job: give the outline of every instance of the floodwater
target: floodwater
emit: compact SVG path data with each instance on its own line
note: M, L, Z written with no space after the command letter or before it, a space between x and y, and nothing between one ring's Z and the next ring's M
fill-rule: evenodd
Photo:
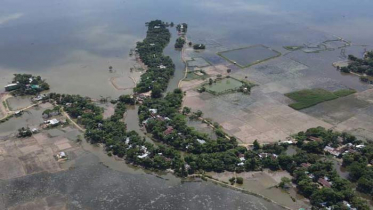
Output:
M258 45L260 46L253 46L241 49L234 49L230 51L223 52L220 54L233 62L237 62L239 65L244 67L252 64L258 62L274 57L279 55L280 54L276 52L263 46Z
M42 76L51 86L51 91L70 94L77 94L97 98L109 96L115 98L122 94L131 93L131 89L122 90L133 85L130 69L135 64L128 51L146 36L145 22L154 19L177 23L188 22L188 39L194 43L204 43L208 48L202 52L194 52L192 57L201 57L216 65L225 61L215 54L221 51L260 44L265 45L283 53L283 46L291 46L314 45L340 37L352 42L353 46L346 48L346 54L351 53L361 56L365 49L372 49L373 38L373 1L363 0L358 2L333 0L321 2L322 10L318 1L277 0L230 1L226 0L180 1L162 0L158 1L146 0L138 1L130 0L126 1L118 0L105 1L101 0L40 0L36 1L20 0L2 0L0 10L0 87L10 83L14 73L30 73ZM89 154L77 162L74 170L56 174L38 174L5 182L0 182L0 194L8 195L14 190L21 193L3 198L7 207L52 194L62 194L68 196L70 210L81 207L108 209L130 207L134 208L177 209L255 209L275 209L276 207L260 199L230 190L218 187L208 183L173 184L151 175L141 175L128 173L124 170L111 170L126 164L108 157L102 152L102 148L83 143L83 147L88 148ZM318 70L308 72L306 76L318 75L340 81L357 90L366 90L366 85L360 83L356 77L342 75L331 66L333 62L344 59L339 50L316 53L291 52L287 57ZM170 28L172 35L171 42L164 52L173 58L176 68L175 76L170 81L168 91L173 90L184 75L184 64L180 57L182 53L173 48L177 34L175 28ZM21 118L14 118L0 125L0 136L14 133L19 127L41 123L26 112ZM138 119L128 113L127 125L129 129L137 130ZM113 77L117 77L117 83L124 89L115 89L109 79ZM41 115L41 110L30 110L31 115ZM113 74L108 71L109 65L114 68ZM105 166L97 162L105 162Z
M187 22L189 26L187 36L190 41L207 44L207 49L202 54L213 54L219 51L258 44L262 44L278 49L290 45L299 45L324 41L336 35L358 44L372 45L373 28L371 19L373 15L368 8L373 7L373 2L365 0L359 3L334 1L323 2L323 7L329 10L320 10L318 3L313 1L299 2L292 0L279 1L270 0L262 1L256 0L248 2L242 0L233 2L225 0L211 1L176 1L164 0L156 2L150 0L138 1L129 1L113 0L107 3L100 0L61 1L55 0L41 0L34 2L23 0L3 0L0 9L0 74L0 85L3 86L11 81L13 73L28 73L39 74L51 84L51 90L63 93L76 93L97 98L101 95L116 97L132 90L116 90L108 80L114 76L121 76L120 84L133 83L129 78L129 68L133 66L133 58L129 58L129 50L145 37L146 28L144 23L156 18L175 23ZM179 58L181 54L172 47L177 36L175 28L170 28L172 35L171 43L164 53L173 57L176 67L175 78L179 78L178 73L182 75L184 65ZM176 87L177 81L170 81L170 89ZM108 66L112 66L116 73L109 73Z
M187 125L194 128L196 130L203 133L208 134L209 138L214 139L212 140L217 140L218 137L215 132L210 126L205 123L202 122L198 120L190 120L190 118L187 122Z
M205 85L205 87L208 91L209 90L219 93L222 93L226 91L233 90L235 90L242 86L242 82L238 80L231 78L225 78L221 80L219 80L215 82L211 85Z
M16 97L12 97L8 99L7 100L7 104L9 107L9 109L14 111L17 110L30 106L32 103L31 98L29 97L23 96L20 96Z
M164 51L164 55L169 56L170 56L173 61L175 65L175 71L174 75L170 80L166 92L171 92L175 89L178 88L178 84L180 80L184 78L185 72L185 64L182 60L182 54L181 49L175 49L174 44L176 43L176 39L179 38L178 31L177 33L176 27L172 27L174 28L170 28L171 36L171 40L167 47L166 47Z

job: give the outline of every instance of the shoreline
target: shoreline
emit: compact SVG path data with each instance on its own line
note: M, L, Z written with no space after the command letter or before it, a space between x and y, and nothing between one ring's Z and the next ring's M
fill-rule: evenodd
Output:
M193 174L187 177L196 178L201 178L202 180L205 179L212 182L213 183L229 189L237 191L263 199L271 203L275 204L283 209L292 210L292 208L290 208L284 205L282 205L271 199L270 199L267 197L258 193L248 190L234 186L231 185L223 182L223 181L200 174Z

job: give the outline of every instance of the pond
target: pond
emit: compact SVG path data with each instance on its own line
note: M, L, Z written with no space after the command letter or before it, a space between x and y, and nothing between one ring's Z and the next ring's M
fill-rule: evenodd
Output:
M225 91L235 90L241 87L242 86L242 82L236 79L232 78L223 78L225 79L218 80L211 85L208 84L204 86L207 90L217 93L217 94L227 92Z

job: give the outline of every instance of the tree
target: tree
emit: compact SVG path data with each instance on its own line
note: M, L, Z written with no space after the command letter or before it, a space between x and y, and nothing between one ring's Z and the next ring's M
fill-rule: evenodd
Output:
M151 97L154 98L158 98L162 97L162 90L160 86L161 85L155 84L154 85L152 89Z
M253 146L254 150L259 150L260 149L260 145L256 139L253 143Z
M133 96L129 95L121 95L118 100L123 103L133 105L135 104L135 100Z
M52 111L51 109L47 109L43 111L42 115L47 115L47 118L49 118Z
M350 73L350 71L347 67L343 67L339 69L341 70L340 71L344 73Z
M288 177L282 177L281 180L280 184L279 182L279 187L284 189L289 188L289 183L290 185L291 181Z
M230 184L233 185L235 183L236 179L237 178L233 177L229 179Z
M243 178L241 177L237 177L236 179L236 183L239 184L243 184Z
M23 128L18 129L18 137L23 138L32 136L32 132L31 132L30 128L26 127L28 128L21 127Z
M187 115L191 112L191 108L187 107L183 107L182 113L183 115Z

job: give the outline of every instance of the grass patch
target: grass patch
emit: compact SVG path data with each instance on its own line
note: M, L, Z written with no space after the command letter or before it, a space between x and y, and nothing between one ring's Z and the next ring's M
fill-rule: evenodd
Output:
M335 91L334 94L339 97L342 97L350 95L356 93L356 90L352 89L343 89L341 90Z
M233 78L224 78L222 79L216 80L210 85L208 84L204 85L204 86L208 92L209 92L216 95L216 94L220 94L228 92L231 92L239 89L243 84L241 81Z
M5 109L9 108L8 107L8 105L6 101L4 101L2 102Z
M303 46L284 46L283 48L290 51L295 51L303 48Z
M342 97L355 93L356 91L351 89L347 89L339 90L335 92L331 92L323 89L306 89L285 94L285 97L286 96L295 101L297 101L294 103L289 105L290 107L294 109L299 110L310 107L323 102L326 101L337 99L337 98Z

